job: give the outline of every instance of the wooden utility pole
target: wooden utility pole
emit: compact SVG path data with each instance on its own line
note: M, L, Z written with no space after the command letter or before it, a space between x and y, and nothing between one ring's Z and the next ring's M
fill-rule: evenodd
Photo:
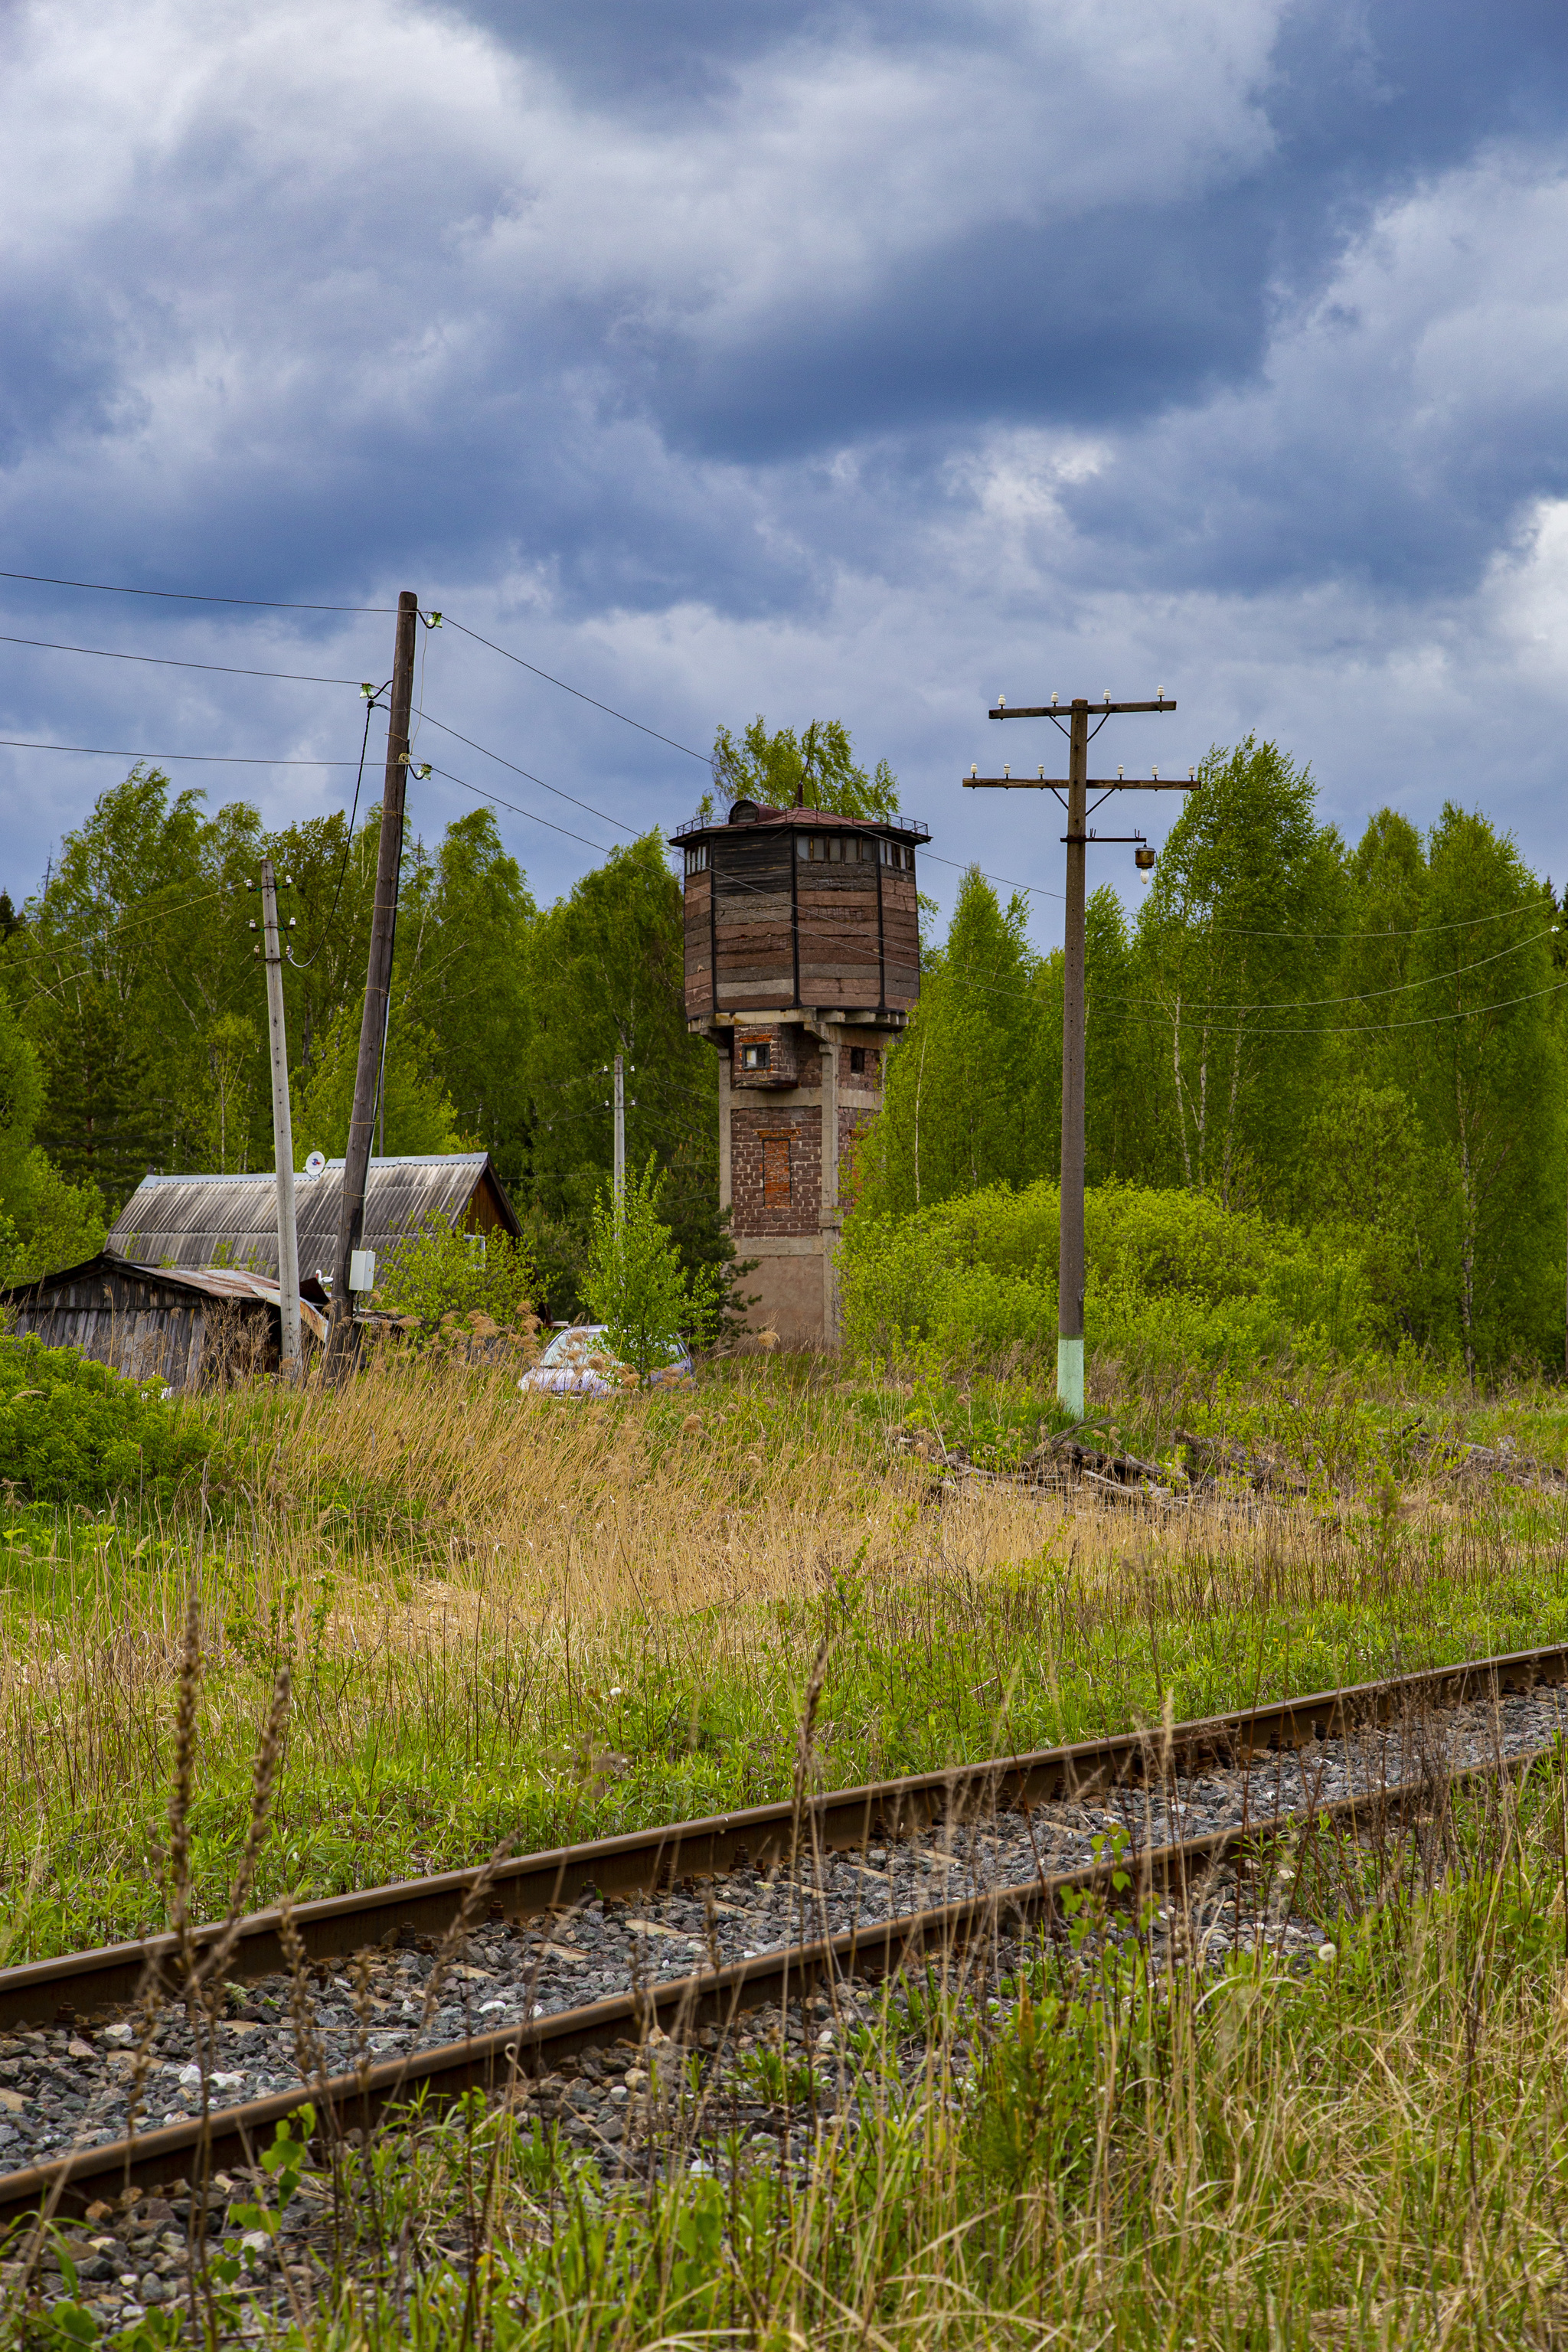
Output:
M1173 711L1176 704L1161 695L1154 701L1091 704L1083 697L1068 703L1008 709L1002 700L988 713L992 719L1042 718L1053 720L1068 735L1068 776L1047 778L1042 765L1037 777L1012 779L1009 766L1001 777L980 778L973 771L962 781L968 789L1052 791L1068 815L1065 919L1060 1209L1059 1213L1058 1401L1079 1420L1084 1415L1084 1297L1086 1284L1084 1225L1086 1027L1085 957L1087 847L1095 842L1135 842L1141 867L1154 862L1142 835L1103 836L1088 830L1089 792L1100 795L1093 805L1123 789L1190 790L1194 778L1163 782L1155 770L1150 778L1088 778L1088 746L1100 726L1090 727L1091 711L1100 720L1118 713Z
M286 1379L297 1380L302 1371L302 1360L291 1117L286 1042L281 951L274 866L269 856L262 859L260 883L263 915L264 953L268 1013L276 1178L282 1372Z
M346 1360L352 1327L351 1262L363 1239L367 1178L373 1141L378 1076L389 1003L392 950L402 850L410 719L418 607L415 592L403 591L398 601L384 796L365 993L353 1098L345 1153L340 1224L332 1286L328 1354L335 1364Z
M613 1104L614 1113L613 1134L614 1202L617 1227L624 1217L626 1153L624 1056L618 1053L614 1056L613 1074Z

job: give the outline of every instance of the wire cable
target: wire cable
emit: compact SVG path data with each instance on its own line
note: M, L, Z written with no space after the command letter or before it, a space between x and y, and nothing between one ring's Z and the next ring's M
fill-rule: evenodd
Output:
M395 613L396 607L367 607L289 602L167 591L111 583L90 583L11 571L0 571L0 578L42 584L51 584L86 591L142 596L174 601L189 601L263 609L361 614L383 614Z
M470 783L466 780L431 764L430 774L437 775L499 808L505 809L581 843L601 856L610 856L610 849L537 814Z
M289 953L289 962L296 969L308 970L318 961L331 935L335 921L347 866L353 848L354 824L363 776L372 714L377 707L380 694L387 690L384 684L374 697L366 697L365 719L357 777L346 829L344 849L340 864L331 908L317 948L310 957L299 960Z
M1275 1013L1373 1002L1384 997L1425 987L1438 986L1487 966L1554 934L1559 927L1552 925L1488 956L1467 964L1406 980L1385 988L1315 1000L1282 1000L1251 1003L1194 998L1189 1001L1193 1011L1240 1013L1254 1012ZM1157 1000L1107 998L1101 1002L1163 1013Z
M638 837L635 830L599 809L523 769L516 763L479 744L421 710L419 718L465 745L547 791L634 838Z
M244 764L330 769L353 767L353 761L318 761L290 757L268 758L258 755L209 755L158 753L123 751L106 747L87 747L20 739L0 739L0 747L36 749L127 760L134 762L220 764Z
M1234 1029L1218 1029L1205 1022L1199 1025L1205 1037L1225 1036L1253 1037L1281 1035L1304 1038L1334 1035L1353 1035L1370 1039L1397 1030L1449 1025L1554 995L1568 987L1568 978L1544 988L1509 999L1462 1009L1453 1013L1392 1022L1359 1023L1305 1027L1290 1024L1273 1027L1249 1025ZM1164 1028L1179 1023L1180 1015L1168 1013L1159 1020L1152 1020L1123 1013L1121 1017L1139 1026Z
M330 683L338 686L360 686L361 680L314 674L284 673L272 670L150 656L102 648L93 648L0 634L0 642L39 649L55 650L95 657L110 658L153 666L170 667L229 675L239 675L293 682Z
M710 763L710 754L695 751L572 686L455 620L450 614L443 614L445 622L473 640L563 691L644 733L707 764Z

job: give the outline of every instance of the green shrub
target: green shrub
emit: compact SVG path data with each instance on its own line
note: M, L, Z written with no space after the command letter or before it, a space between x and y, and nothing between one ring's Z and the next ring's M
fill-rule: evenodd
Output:
M531 1303L535 1286L534 1269L525 1244L499 1230L481 1234L466 1233L434 1214L409 1236L386 1252L373 1297L374 1306L415 1321L426 1334L436 1332L447 1317L487 1316L502 1327L531 1319Z
M196 1421L173 1402L158 1379L135 1382L72 1349L47 1347L37 1336L0 1339L0 1480L28 1500L100 1506L121 1493L165 1502L197 1473L210 1454L212 1440Z
M700 1342L708 1336L721 1311L727 1285L712 1267L683 1268L673 1235L658 1216L658 1198L665 1181L651 1155L640 1175L629 1171L620 1203L607 1188L595 1201L584 1292L593 1316L605 1327L609 1349L641 1377L668 1362L683 1333Z
M1086 1194L1086 1330L1091 1350L1121 1359L1132 1369L1175 1363L1251 1364L1288 1356L1354 1355L1374 1336L1367 1288L1358 1259L1251 1213L1226 1210L1206 1195L1111 1183ZM904 1218L850 1215L840 1254L843 1328L847 1347L862 1359L896 1357L923 1344L972 1363L1035 1351L1055 1360L1058 1191L1044 1181L1017 1192L1000 1184Z

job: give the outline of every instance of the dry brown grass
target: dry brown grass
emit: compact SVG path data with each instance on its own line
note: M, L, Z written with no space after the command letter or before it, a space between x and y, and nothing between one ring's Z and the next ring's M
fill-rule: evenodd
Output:
M709 1381L696 1397L586 1402L519 1396L510 1371L393 1356L339 1390L233 1389L213 1409L237 1483L207 1528L86 1529L68 1601L12 1610L0 1666L0 1884L16 1907L15 1958L159 1924L163 1797L174 1748L184 1602L200 1553L204 1650L192 1877L209 1905L222 1901L246 1837L250 1767L278 1666L290 1666L296 1695L271 1842L257 1864L258 1891L312 1893L482 1857L503 1834L542 1843L790 1793L801 1700L826 1627L834 1633L815 1770L846 1781L1082 1735L1175 1705L1180 1714L1568 1633L1561 1508L1505 1490L1180 1507L942 1481L888 1444L908 1400L885 1397L886 1425L848 1406L836 1381L763 1358Z

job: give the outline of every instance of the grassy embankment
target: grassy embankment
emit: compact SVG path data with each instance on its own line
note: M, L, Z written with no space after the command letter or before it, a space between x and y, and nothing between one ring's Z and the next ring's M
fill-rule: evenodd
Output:
M338 1393L242 1390L203 1404L219 1437L212 1507L167 1518L13 1509L0 1546L0 1907L11 1961L140 1932L163 1922L162 1842L185 1592L199 1578L206 1625L193 1860L201 1909L218 1909L248 1821L250 1767L278 1665L295 1678L286 1760L254 1900L290 1886L301 1896L480 1858L502 1837L529 1848L790 1793L801 1694L825 1626L834 1641L817 1724L815 1771L839 1783L1156 1720L1168 1693L1178 1716L1400 1667L1568 1637L1563 1506L1541 1495L1435 1478L1410 1426L1457 1427L1556 1460L1568 1449L1568 1409L1552 1393L1459 1412L1453 1400L1334 1384L1125 1394L1109 1413L1134 1451L1166 1453L1178 1425L1276 1442L1315 1482L1305 1503L1150 1509L976 1484L941 1496L930 1468L890 1451L892 1429L937 1423L983 1461L1004 1464L1032 1442L1046 1407L1024 1382L864 1386L784 1360L758 1359L711 1375L699 1397L586 1404L518 1397L510 1375L386 1363Z

